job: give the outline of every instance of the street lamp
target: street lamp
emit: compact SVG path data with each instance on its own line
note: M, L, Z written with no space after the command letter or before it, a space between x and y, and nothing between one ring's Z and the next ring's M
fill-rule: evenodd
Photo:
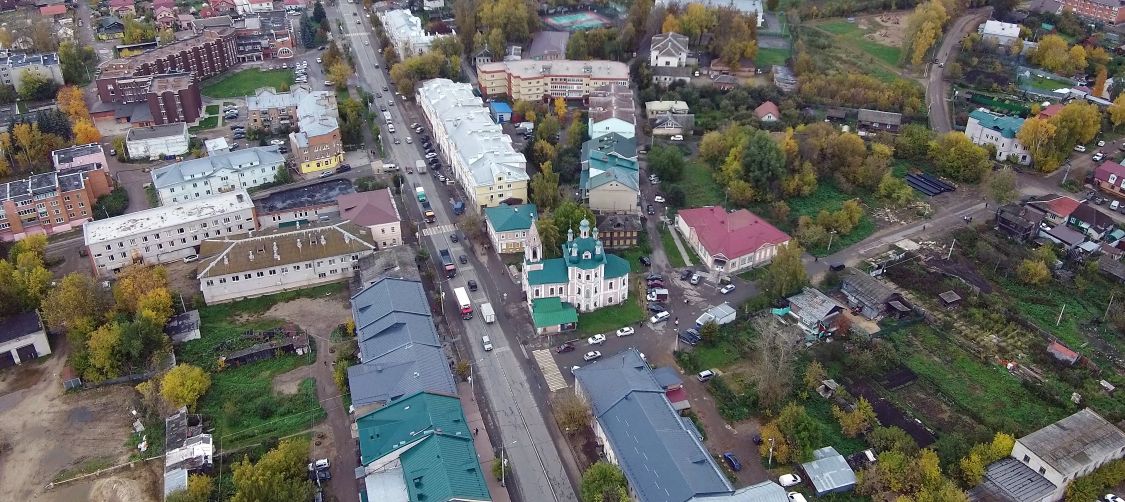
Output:
M834 236L838 233L834 230L833 230L831 231L830 232L830 239L827 248L826 253L830 253L831 247L833 240Z
M510 444L506 444L501 450L502 456L501 461L502 467L501 471L502 471L501 487L502 486L506 487L506 474L507 468L506 447L514 445L518 442L513 440Z

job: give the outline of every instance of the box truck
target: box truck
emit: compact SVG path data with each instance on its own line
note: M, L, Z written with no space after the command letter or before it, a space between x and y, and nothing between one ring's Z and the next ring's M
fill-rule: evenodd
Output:
M480 308L483 319L485 323L490 323L495 322L495 313L490 303L483 303Z

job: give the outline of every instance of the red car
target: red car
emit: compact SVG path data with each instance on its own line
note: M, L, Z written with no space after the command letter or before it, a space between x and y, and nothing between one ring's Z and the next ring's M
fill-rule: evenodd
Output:
M556 347L556 353L564 353L573 351L575 349L574 345L568 342Z

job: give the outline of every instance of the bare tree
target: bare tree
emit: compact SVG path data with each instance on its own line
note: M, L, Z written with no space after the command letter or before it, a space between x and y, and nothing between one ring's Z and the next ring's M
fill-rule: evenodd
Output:
M568 393L553 401L553 408L556 419L560 427L564 429L568 434L582 430L590 426L591 412L589 406L573 394Z
M751 324L760 335L755 345L757 362L754 377L756 382L760 402L763 407L772 408L779 404L789 393L792 387L794 378L792 364L796 345L800 339L800 334L795 327L782 325L772 316L755 318Z

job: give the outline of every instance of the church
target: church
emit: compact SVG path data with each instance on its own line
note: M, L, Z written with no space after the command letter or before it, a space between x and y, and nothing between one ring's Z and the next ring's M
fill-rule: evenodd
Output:
M534 318L538 315L536 311L546 308L557 310L559 301L580 312L588 312L625 302L629 295L629 264L625 259L605 252L602 242L598 238L596 228L591 228L591 222L584 219L580 222L579 233L576 239L572 228L568 230L566 242L562 246L562 258L543 259L542 244L535 223L531 226L524 250L525 260L522 275L525 295ZM542 301L554 298L558 301Z

